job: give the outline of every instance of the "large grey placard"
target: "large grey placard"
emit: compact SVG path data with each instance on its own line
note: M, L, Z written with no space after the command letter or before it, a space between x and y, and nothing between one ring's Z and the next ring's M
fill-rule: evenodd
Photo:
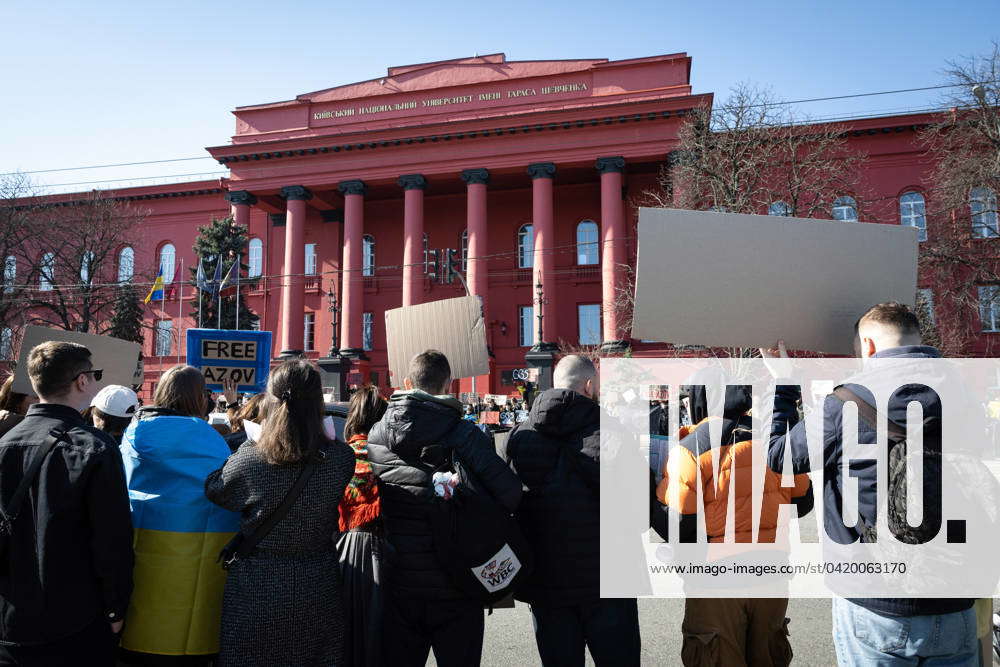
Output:
M914 305L917 276L917 229L907 226L670 209L640 208L635 305L632 334L634 338L679 344L718 347L771 347L780 337L789 349L851 355L854 323L871 305L889 300Z
M385 311L388 360L392 386L400 387L407 372L409 362L415 356L429 349L435 349L445 354L451 367L453 379L489 374L489 359L481 303L478 295L441 300Z
M39 344L49 341L60 341L77 343L85 346L90 350L93 367L103 370L102 380L98 383L103 387L112 384L128 386L142 382L142 360L141 347L138 343L130 342L108 336L97 335L31 325L25 327L13 383L13 391L34 396L35 394L27 374L27 358L31 349Z

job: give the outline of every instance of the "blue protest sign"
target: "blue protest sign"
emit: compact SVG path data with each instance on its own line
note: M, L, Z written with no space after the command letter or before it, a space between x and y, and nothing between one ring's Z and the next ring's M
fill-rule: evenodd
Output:
M237 392L260 392L266 390L271 358L272 332L266 331L200 329L187 329L187 363L202 370L208 388L214 391L222 391L222 380L227 379L237 380Z

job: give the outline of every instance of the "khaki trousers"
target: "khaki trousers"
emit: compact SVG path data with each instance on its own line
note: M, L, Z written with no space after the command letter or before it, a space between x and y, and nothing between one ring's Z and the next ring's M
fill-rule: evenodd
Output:
M787 667L793 657L788 638L786 611L788 603L787 598L688 598L685 603L685 614L682 626L683 637L682 660L684 667Z

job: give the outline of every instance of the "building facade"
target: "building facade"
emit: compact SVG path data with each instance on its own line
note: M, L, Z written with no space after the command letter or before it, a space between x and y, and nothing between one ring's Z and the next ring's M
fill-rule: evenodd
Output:
M149 387L164 368L185 357L183 330L198 325L189 314L197 307L197 289L181 282L181 268L198 264L192 248L199 225L230 214L250 231L247 262L257 285L240 296L260 318L259 328L274 331L275 353L300 351L312 358L345 357L355 380L371 380L384 389L399 383L388 375L383 313L388 309L466 294L461 280L444 278L450 249L471 293L482 297L492 373L457 385L456 391L508 393L509 371L525 367L526 353L538 343L632 349L635 356L662 354L662 344L630 340L615 306L635 256L636 200L657 185L687 112L712 101L712 95L691 93L691 57L681 53L630 60L509 61L501 54L390 68L384 77L301 95L287 101L236 108L236 132L230 143L206 149L232 172L228 179L118 190L116 195L148 209L141 247L130 249L132 262L162 266L172 289L146 309L151 326L146 370ZM930 164L915 135L930 117L910 115L850 120L849 144L868 155L863 180L872 193L861 220L927 227L925 212ZM831 217L857 221L859 212L847 193L831 207Z

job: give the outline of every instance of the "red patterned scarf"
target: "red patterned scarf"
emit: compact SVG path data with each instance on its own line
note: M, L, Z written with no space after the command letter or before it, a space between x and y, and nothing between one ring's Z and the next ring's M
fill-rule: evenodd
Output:
M355 454L355 473L346 488L344 496L339 506L340 515L339 523L340 532L344 532L361 526L377 518L380 513L380 504L377 483L367 456L367 435L358 434L351 437L348 443L353 449Z

